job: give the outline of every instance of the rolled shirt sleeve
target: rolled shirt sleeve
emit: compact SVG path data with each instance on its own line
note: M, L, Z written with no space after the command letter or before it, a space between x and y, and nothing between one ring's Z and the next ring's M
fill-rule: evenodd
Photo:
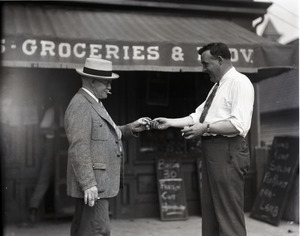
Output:
M228 119L232 124L240 133L241 136L246 136L246 135L250 128L253 110L254 98L254 90L252 85L250 81L246 78L244 79L239 81L233 85L230 93L231 101L231 111L230 116Z

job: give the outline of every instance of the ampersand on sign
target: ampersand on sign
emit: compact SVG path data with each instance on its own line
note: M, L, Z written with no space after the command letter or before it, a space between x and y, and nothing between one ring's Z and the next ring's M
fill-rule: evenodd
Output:
M172 59L175 61L184 61L184 57L183 59L184 53L182 52L182 48L177 46L175 47L173 47L172 52Z

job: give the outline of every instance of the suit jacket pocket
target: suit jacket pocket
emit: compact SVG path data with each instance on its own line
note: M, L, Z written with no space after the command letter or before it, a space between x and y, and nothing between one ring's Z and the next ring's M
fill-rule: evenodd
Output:
M94 174L96 179L97 184L98 192L103 192L107 189L109 181L108 174L107 175L106 164L104 163L100 163L101 162L97 163L93 163Z
M107 140L108 138L108 132L105 128L101 122L97 121L93 121L92 124L92 132L91 136L92 140L96 140L98 141L103 140Z

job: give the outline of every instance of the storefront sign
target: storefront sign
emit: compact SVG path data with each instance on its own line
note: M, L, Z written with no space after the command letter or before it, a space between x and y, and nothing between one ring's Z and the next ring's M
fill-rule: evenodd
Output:
M63 67L68 68L73 68L83 64L86 57L97 57L113 61L114 69L127 70L154 70L159 69L169 71L197 71L201 70L201 58L197 52L202 45L184 44L177 45L170 43L141 43L141 44L130 42L124 42L112 43L100 41L100 43L92 41L88 42L80 41L64 41L42 38L44 39L30 38L19 39L11 38L4 38L1 42L1 49L3 64L7 66L38 67L59 68ZM235 66L243 70L250 71L255 71L255 50L249 47L235 46L231 46L230 49L232 56L232 60Z

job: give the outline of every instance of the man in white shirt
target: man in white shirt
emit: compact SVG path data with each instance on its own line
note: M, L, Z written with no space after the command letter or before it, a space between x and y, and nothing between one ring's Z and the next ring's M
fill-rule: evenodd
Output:
M162 117L154 119L151 127L162 130L171 127L184 128L180 131L185 139L200 138L201 136L203 155L202 160L203 164L202 181L202 194L201 198L202 212L202 235L207 236L246 236L246 231L243 208L244 206L244 176L248 171L250 163L250 156L248 147L245 137L250 129L254 100L254 89L249 79L244 75L236 71L232 64L230 51L225 43L211 43L201 48L198 52L201 56L201 60L203 67L203 72L208 73L211 81L215 83L206 100L193 113L188 116L180 118L166 118Z

